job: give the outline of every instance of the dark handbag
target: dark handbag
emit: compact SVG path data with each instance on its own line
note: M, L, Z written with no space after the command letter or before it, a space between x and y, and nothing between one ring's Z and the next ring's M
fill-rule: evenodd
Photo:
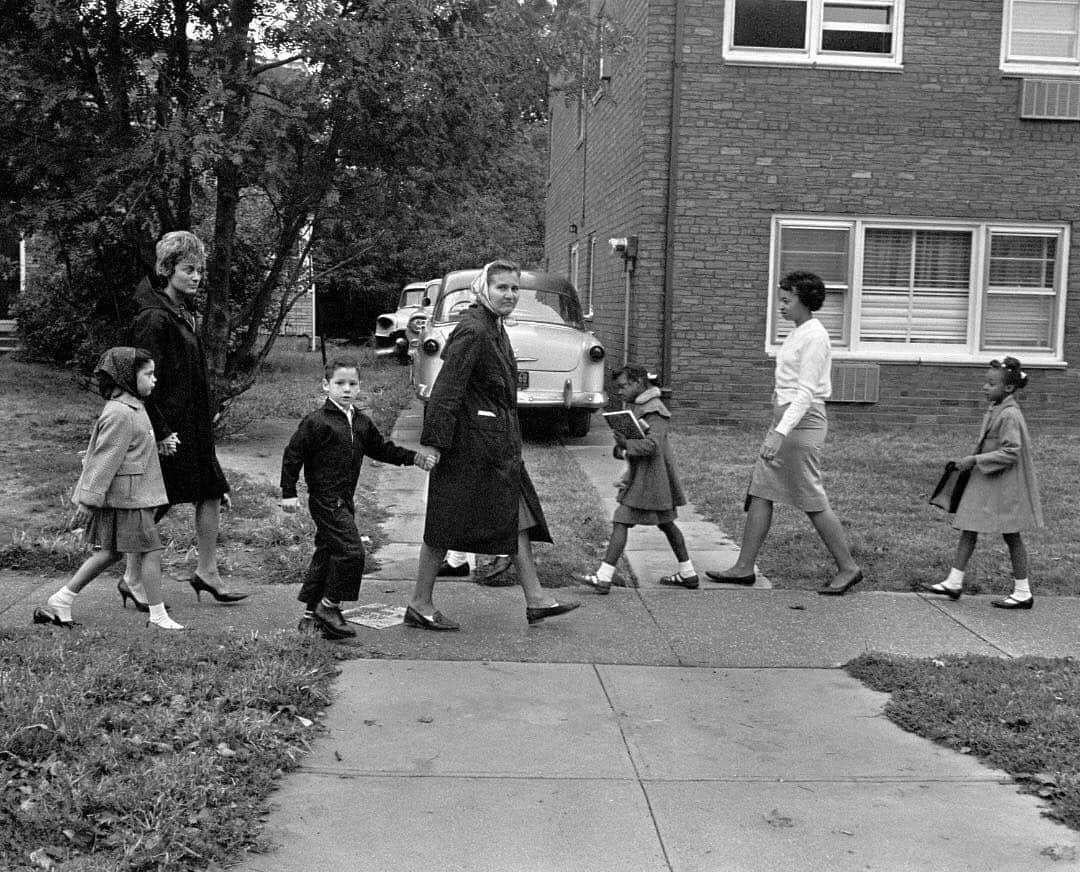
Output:
M946 511L951 514L956 512L971 474L971 470L960 470L952 460L945 465L945 470L933 492L929 500L930 504Z

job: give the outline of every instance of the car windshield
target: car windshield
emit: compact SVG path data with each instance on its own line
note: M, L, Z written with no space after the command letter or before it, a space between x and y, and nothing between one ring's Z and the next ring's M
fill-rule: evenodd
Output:
M424 295L425 289L421 288L410 290L404 290L401 295L398 308L414 308L423 306Z
M551 291L522 288L518 303L511 317L516 320L564 325L583 329L582 313L579 302L574 295ZM439 311L436 315L437 321L459 321L463 313L473 303L473 292L468 288L449 292L439 301Z

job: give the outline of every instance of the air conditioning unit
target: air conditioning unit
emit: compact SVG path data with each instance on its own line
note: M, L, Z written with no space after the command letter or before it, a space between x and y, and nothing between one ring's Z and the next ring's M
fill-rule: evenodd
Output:
M833 363L831 371L832 393L829 403L875 403L879 401L880 374L878 363L858 363L841 361Z
M1021 98L1020 117L1028 119L1065 120L1080 121L1080 80L1041 78L1024 78L1021 85Z

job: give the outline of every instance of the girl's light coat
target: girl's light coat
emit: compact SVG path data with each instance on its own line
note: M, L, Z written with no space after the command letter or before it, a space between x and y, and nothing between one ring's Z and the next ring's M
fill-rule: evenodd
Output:
M88 448L83 459L83 468L72 497L72 502L98 508L141 509L163 505L168 502L153 429L143 403L129 393L123 393L106 403L92 431Z
M980 438L982 445L952 524L955 529L989 533L1013 533L1044 526L1043 515L1030 450L1030 438L1023 415L1015 398L1009 395L1001 403L991 407L984 418Z

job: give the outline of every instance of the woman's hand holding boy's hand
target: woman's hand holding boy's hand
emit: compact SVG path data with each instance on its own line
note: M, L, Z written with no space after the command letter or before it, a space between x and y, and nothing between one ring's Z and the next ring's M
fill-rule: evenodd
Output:
M439 449L427 446L421 446L420 450L416 452L415 465L426 471L431 471L439 461L441 455Z
M962 458L956 462L956 465L959 470L964 471L972 469L976 463L976 458L973 454Z
M627 443L627 441L625 437L622 433L617 431L613 431L613 436L617 447L621 449L625 450Z
M281 498L280 505L281 509L286 513L291 514L296 512L299 507L299 500L297 496L292 498Z

